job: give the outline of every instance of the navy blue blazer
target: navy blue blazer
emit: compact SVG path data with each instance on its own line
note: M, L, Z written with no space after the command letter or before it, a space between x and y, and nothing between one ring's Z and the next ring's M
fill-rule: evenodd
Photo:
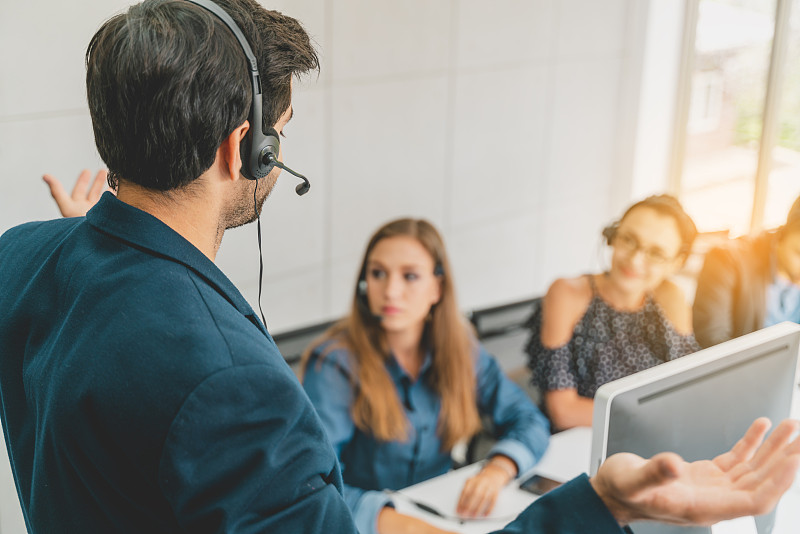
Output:
M30 223L9 230L0 239L0 393L3 429L26 524L31 533L81 532L158 533L355 532L352 517L341 495L342 483L336 456L309 401L269 335L241 294L207 257L159 220L106 194L86 217ZM621 531L584 477L527 510L508 532L585 531L588 523L596 533Z

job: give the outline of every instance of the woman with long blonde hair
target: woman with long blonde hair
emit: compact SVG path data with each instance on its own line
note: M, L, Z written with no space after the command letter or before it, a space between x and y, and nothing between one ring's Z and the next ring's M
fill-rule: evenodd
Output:
M380 490L402 488L446 472L452 466L450 451L457 442L471 438L481 427L481 415L491 417L499 437L480 473L466 483L459 500L458 512L470 517L489 513L502 486L529 468L542 456L549 440L549 424L523 391L506 378L493 358L480 346L458 307L450 267L442 239L434 227L425 220L401 219L384 224L371 238L364 255L349 315L329 329L303 356L303 385L315 406L342 464L346 498L361 532L387 534L415 528L415 532L439 532L435 528L394 511L389 494Z

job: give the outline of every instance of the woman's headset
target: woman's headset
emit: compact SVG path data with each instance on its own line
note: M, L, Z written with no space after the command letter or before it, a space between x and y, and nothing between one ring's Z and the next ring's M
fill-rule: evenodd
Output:
M607 245L611 246L616 235L621 221L615 221L603 229L602 234L605 239Z

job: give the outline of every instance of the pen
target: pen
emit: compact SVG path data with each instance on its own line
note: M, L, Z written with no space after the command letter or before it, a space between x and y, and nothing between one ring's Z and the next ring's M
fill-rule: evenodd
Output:
M465 520L458 517L446 515L435 508L422 502L411 499L407 499L418 508L426 512L438 517L449 521L456 522L461 525L465 524Z
M384 492L390 495L396 495L401 497L406 501L412 504L416 507L430 514L446 520L457 521L463 525L463 519L445 514L433 507L420 501L414 499L397 491L385 489Z
M452 519L447 517L436 509L424 503L415 500L409 499L410 502L420 509L433 515L446 519Z
M507 522L516 518L516 513L507 517L500 517L496 516L488 517L461 517L454 515L444 513L432 506L423 502L414 499L404 494L394 490L383 490L387 494L400 496L404 500L412 504L419 509L425 512L445 520L463 525L468 522L479 521L500 521Z

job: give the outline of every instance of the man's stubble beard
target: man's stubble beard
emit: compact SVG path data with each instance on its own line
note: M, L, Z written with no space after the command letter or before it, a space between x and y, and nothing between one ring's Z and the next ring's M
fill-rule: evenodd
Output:
M255 221L261 212L264 203L274 188L280 169L274 168L269 175L264 178L257 180L252 180L244 179L240 180L241 186L238 191L235 199L233 199L228 209L223 215L223 224L225 229L230 229L245 225ZM256 194L254 204L254 189Z

